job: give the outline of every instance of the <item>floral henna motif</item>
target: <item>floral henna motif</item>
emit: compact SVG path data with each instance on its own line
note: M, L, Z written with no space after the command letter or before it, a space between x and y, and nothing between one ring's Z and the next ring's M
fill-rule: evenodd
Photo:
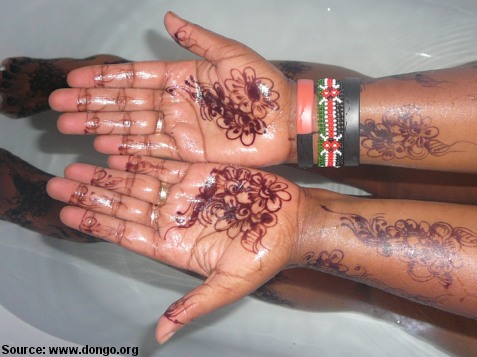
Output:
M344 258L344 251L337 249L330 251L323 251L316 255L315 252L309 252L304 255L303 260L306 265L310 267L320 268L318 270L326 270L331 273L337 275L356 278L364 278L369 276L366 269L359 265L358 265L351 269L346 265L345 266L342 262Z
M373 120L367 119L360 129L361 139L361 146L367 150L366 154L371 157L380 157L384 160L401 159L405 158L415 160L425 159L428 155L437 156L442 156L450 152L451 148L456 143L449 145L442 142L437 139L439 132L438 128L432 125L432 119L429 117L423 117L420 113L420 109L411 105L402 107L398 110L390 110L382 117L382 123L377 123Z
M355 236L368 246L375 247L378 253L383 256L397 256L407 264L407 273L414 281L423 282L435 280L445 288L449 288L454 282L452 271L463 266L463 262L459 257L458 252L464 248L477 247L477 233L463 227L454 227L444 222L429 223L424 221L418 222L411 219L405 219L397 220L393 225L389 224L382 215L378 214L369 220L357 214L345 214L341 219L343 227L351 229ZM333 212L323 206L326 211Z
M211 172L210 178L204 186L200 188L200 192L194 199L186 212L177 212L178 216L176 220L180 228L189 228L197 222L205 226L214 224L214 229L219 232L226 232L230 239L240 238L243 247L250 252L258 253L261 248L265 248L262 241L267 232L267 229L277 224L277 218L276 213L282 208L282 203L291 200L291 196L287 191L288 185L277 180L276 176L269 174L257 173L253 174L247 169L228 166L221 170L215 169Z
M215 122L217 126L226 132L226 137L231 140L240 140L245 147L253 144L257 135L265 134L267 126L264 120L269 113L279 109L278 101L279 93L273 89L274 85L273 80L258 76L252 67L247 67L242 71L235 69L230 70L230 77L224 81L223 85L218 82L211 84L200 83L191 76L185 81L185 85L177 87L169 87L165 90L173 96L178 89L185 91L194 102L198 103L200 110L200 114L203 120Z

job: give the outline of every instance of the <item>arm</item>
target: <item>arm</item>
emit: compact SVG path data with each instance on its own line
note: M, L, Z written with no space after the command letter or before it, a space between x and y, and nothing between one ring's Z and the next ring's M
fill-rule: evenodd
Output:
M349 197L319 190L308 189L303 191L302 210L298 217L303 217L299 224L300 239L295 260L301 266L338 275L382 289L405 298L472 318L476 317L477 282L473 273L477 263L477 225L474 218L477 211L477 207L469 206L396 200L378 200Z
M60 117L58 126L62 132L72 134L86 133L99 135L94 145L98 151L108 154L141 154L192 162L236 163L251 167L264 166L282 163L296 163L296 83L287 79L276 67L242 44L206 30L168 13L165 18L166 29L177 43L204 59L197 61L161 62L144 62L90 67L74 70L67 76L71 89L55 91L50 97L51 108L65 113ZM467 67L403 76L363 81L361 96L361 125L360 150L362 163L433 169L444 171L477 171L472 165L475 158L472 152L476 144L469 133L473 132L476 113L472 102L475 95L475 67ZM326 76L336 72L330 67ZM268 150L273 145L277 150Z
M476 172L477 142L474 134L477 130L477 68L475 64L455 68L394 76L380 79L363 81L361 92L361 103L360 124L361 162L367 164L398 166L445 171Z
M303 189L277 176L252 169L211 164L189 164L146 157L128 156L112 156L109 161L110 169L97 168L86 165L74 165L65 170L66 179L52 179L47 188L52 197L81 208L69 207L61 211L61 219L67 225L182 269L186 269L207 277L204 283L173 304L160 319L157 334L158 340L164 342L176 331L192 320L245 296L255 290L282 270L291 267L303 267L337 275L383 289L399 296L461 315L475 317L475 297L477 289L473 273L477 242L477 228L472 220L477 208L470 206L403 201L370 200L345 196L317 189ZM163 201L162 187L165 181L168 190Z

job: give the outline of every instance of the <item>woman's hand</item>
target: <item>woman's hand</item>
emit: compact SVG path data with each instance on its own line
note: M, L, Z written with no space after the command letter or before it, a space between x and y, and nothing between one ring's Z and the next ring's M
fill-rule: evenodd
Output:
M214 164L189 164L146 157L130 156L112 156L109 161L112 170L83 164L73 164L65 170L65 178L54 178L47 184L50 197L72 204L61 211L61 219L66 225L97 237L113 242L138 253L161 261L169 265L194 272L206 277L205 282L173 304L160 319L157 331L157 339L163 343L177 330L194 319L235 301L251 293L293 262L296 245L299 195L300 191L297 186L275 175L252 169Z
M289 80L272 64L244 45L211 32L168 13L165 17L165 27L177 43L204 59L173 62L145 62L87 67L70 72L67 83L74 88L57 90L50 97L50 105L56 111L67 112L59 118L58 127L64 134L102 134L94 144L98 151L109 154L138 154L190 162L204 162L233 163L254 167L295 161L295 129L294 122L295 84Z

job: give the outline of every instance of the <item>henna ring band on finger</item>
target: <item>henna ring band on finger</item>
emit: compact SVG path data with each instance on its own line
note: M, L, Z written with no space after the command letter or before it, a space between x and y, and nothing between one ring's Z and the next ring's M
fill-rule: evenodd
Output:
M159 192L157 205L160 207L164 206L166 202L168 194L169 194L169 186L167 183L160 181L160 188Z

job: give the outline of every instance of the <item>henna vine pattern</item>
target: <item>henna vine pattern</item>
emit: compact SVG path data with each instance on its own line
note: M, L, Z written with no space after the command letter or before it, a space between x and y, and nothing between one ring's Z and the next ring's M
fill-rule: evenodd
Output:
M330 251L322 251L317 256L315 252L309 252L304 255L303 261L307 266L326 270L331 273L337 275L350 277L357 278L364 278L368 277L368 272L362 266L358 265L351 269L348 266L343 264L342 261L344 258L344 251L337 249Z
M183 297L175 302L168 308L164 314L164 318L165 317L172 322L176 324L184 325L184 323L179 320L178 316L185 312L190 306L190 299L193 297L191 296L187 297Z
M185 80L185 85L165 88L169 94L174 95L179 88L184 91L200 106L200 114L203 120L215 122L218 127L226 131L226 137L230 140L240 140L245 147L253 144L257 135L262 135L266 133L267 125L264 120L268 113L279 109L278 101L279 93L273 89L274 83L270 78L258 77L254 69L247 66L243 71L236 69L230 70L230 78L226 79L223 85L218 82L211 84L200 83L192 76Z
M414 81L424 87L437 87L442 84L448 82L446 81L439 81L433 78L427 74L417 72L415 73L411 73L403 74L392 76L390 77L392 78L403 81Z
M442 156L450 152L451 148L455 143L451 145L446 144L438 140L439 129L432 125L432 119L429 117L423 117L420 113L420 109L412 105L408 105L398 109L388 110L383 116L382 123L376 123L373 119L368 119L362 124L360 129L361 139L361 146L367 150L366 154L371 157L379 157L384 160L401 159L405 158L415 160L425 159L428 155L435 156Z
M467 247L477 248L477 233L463 227L454 227L444 222L429 223L425 221L418 222L412 219L401 219L392 224L388 224L383 215L379 214L369 220L357 214L345 214L341 219L343 227L349 228L360 241L371 247L375 247L379 254L386 257L397 256L403 261L407 263L407 273L414 281L425 282L435 280L445 288L449 288L454 282L452 271L461 267L463 263L459 257L459 251ZM333 212L326 207L322 206L326 211Z
M176 220L180 228L189 228L197 222L205 226L214 224L214 229L219 232L226 232L230 239L240 238L243 247L250 252L257 253L261 248L265 248L262 241L267 232L267 229L277 224L277 218L276 213L282 208L282 203L291 200L291 194L287 191L288 185L277 180L276 175L259 173L252 174L248 169L228 166L221 170L213 169L206 185L200 188L199 193L185 212L177 212L178 216Z

